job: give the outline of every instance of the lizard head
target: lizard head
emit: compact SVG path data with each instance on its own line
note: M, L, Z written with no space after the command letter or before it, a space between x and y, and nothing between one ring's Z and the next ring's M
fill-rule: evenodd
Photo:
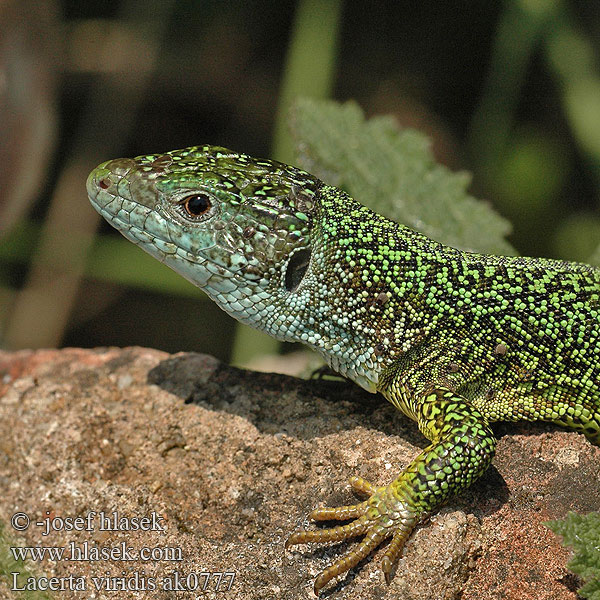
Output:
M198 146L168 153L113 160L100 164L90 175L87 182L88 195L95 209L126 237L204 290L225 310L237 318L282 339L289 337L280 317L282 305L296 302L293 297L308 270L311 256L311 234L321 181L302 170L272 161L256 159L220 147Z

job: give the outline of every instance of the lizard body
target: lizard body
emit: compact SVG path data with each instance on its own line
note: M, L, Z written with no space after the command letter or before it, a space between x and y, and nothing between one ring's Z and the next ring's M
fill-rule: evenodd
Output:
M286 544L335 541L364 534L360 544L323 571L314 582L316 594L334 577L356 565L385 539L392 538L381 560L386 580L408 536L420 518L469 485L489 467L497 444L489 423L514 420L549 421L581 432L600 445L600 270L584 264L545 259L483 255L447 247L373 212L334 187L297 168L211 146L200 146L166 153L105 162L88 177L88 193L94 207L129 239L200 287L229 314L282 340L302 342L319 352L332 368L372 392L379 392L416 423L431 443L391 484L377 487L357 477L350 484L370 498L353 506L316 509L310 516L316 520L351 520L335 528L292 533Z

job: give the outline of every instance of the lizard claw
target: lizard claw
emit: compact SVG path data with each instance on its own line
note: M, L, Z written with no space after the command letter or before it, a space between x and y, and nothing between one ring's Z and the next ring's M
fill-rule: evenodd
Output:
M381 568L388 584L394 563L400 555L404 544L418 520L419 516L417 512L411 509L406 501L400 498L392 485L376 487L360 477L353 477L350 481L352 488L359 493L370 495L369 499L354 505L343 506L335 508L329 507L315 509L308 517L316 521L331 520L353 520L349 523L330 528L310 531L304 530L292 533L285 543L286 549L293 545L307 543L337 542L361 535L365 536L357 546L335 561L317 576L314 586L314 592L318 596L321 590L330 580L354 567L366 557L386 539L392 536L392 541L386 550L381 563Z

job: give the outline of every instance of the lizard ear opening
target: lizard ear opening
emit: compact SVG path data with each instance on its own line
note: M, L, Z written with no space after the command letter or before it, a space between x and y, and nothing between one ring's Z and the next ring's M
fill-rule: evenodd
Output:
M285 288L292 293L298 287L304 276L308 268L312 251L308 248L304 248L293 254L288 262L284 282Z

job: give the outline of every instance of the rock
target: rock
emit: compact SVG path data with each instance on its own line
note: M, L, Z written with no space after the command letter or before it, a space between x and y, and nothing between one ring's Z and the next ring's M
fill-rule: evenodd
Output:
M0 519L14 547L65 547L63 557L27 563L34 577L82 577L89 595L110 576L112 586L128 585L138 593L106 593L106 597L280 599L312 598L313 577L350 545L300 546L286 552L282 544L290 531L307 524L306 516L316 504L340 505L355 501L346 481L355 474L374 482L387 483L427 444L415 426L382 399L345 382L305 381L282 375L256 373L229 367L208 356L195 354L170 355L154 350L134 348L85 350L75 349L0 353ZM328 590L331 598L396 599L575 599L578 581L565 567L569 554L542 522L564 516L569 509L584 513L599 509L600 451L581 436L552 426L505 424L495 428L501 436L494 467L466 493L454 499L414 531L389 587L379 571L380 550ZM113 560L75 560L86 549L114 549ZM164 588L169 582L196 588L195 594L176 595ZM12 528L11 517L23 512L31 521L21 532ZM80 600L84 595L64 589L56 597ZM140 551L155 560L141 560Z

